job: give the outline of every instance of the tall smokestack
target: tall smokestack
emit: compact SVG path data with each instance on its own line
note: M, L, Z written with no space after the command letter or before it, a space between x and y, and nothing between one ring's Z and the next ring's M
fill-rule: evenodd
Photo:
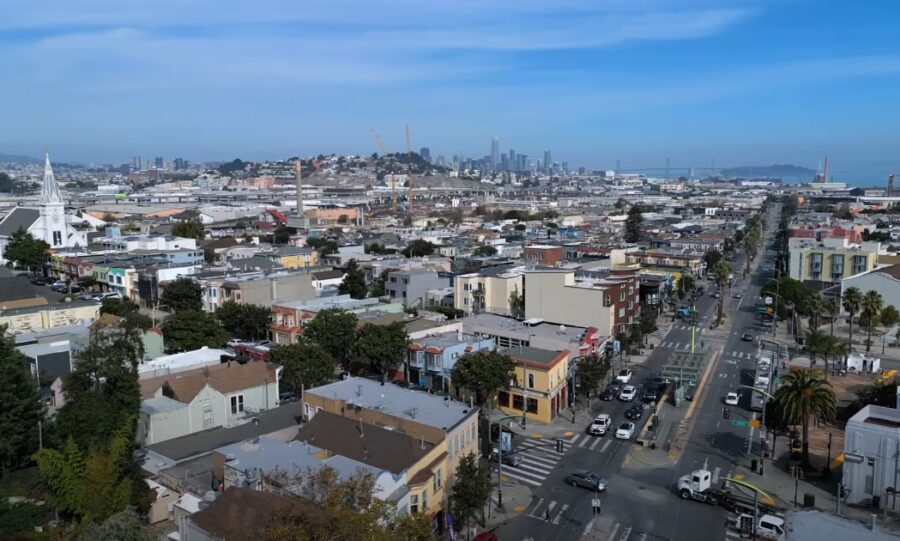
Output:
M302 186L302 160L298 157L296 164L296 176L295 174L296 180L297 215L300 216L305 212L305 208L303 199Z

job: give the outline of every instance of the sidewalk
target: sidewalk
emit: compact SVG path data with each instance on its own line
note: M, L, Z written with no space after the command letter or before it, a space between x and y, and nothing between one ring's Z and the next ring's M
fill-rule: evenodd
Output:
M525 511L530 504L532 499L532 493L531 489L524 485L506 478L502 478L501 483L503 498L503 507L498 509L498 496L496 491L492 491L490 503L488 509L488 513L484 530L491 530L517 517ZM492 486L497 486L493 482Z

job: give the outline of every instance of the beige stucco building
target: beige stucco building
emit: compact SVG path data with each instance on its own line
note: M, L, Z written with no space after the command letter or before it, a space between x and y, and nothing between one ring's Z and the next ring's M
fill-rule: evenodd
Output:
M512 309L510 305L510 296L514 293L521 295L525 288L524 277L525 267L521 266L514 267L506 266L490 269L486 269L481 272L461 275L457 276L454 283L454 307L468 314L483 313L492 313L502 315L512 315Z
M613 335L614 314L615 304L602 287L596 287L589 283L577 283L574 271L552 270L537 270L528 272L525 282L525 318L530 319L538 319L561 324L598 328L602 334L608 336Z

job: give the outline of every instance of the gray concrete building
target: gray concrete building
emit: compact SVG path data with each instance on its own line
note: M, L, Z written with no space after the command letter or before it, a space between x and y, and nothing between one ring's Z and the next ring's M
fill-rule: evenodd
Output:
M410 307L424 307L428 290L448 287L452 285L449 279L440 277L435 271L423 269L409 269L411 270L393 271L389 273L385 286L385 291L392 301L401 302Z

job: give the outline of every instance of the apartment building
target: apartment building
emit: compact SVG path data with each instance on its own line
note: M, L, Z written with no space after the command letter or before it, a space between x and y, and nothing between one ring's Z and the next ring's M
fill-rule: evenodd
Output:
M704 266L702 255L688 254L678 252L659 249L652 249L641 252L630 252L626 254L626 263L630 265L638 264L645 268L662 271L666 271L687 272L691 274L698 275L702 273Z
M513 294L520 295L525 291L525 266L505 265L484 269L476 273L464 274L455 277L454 286L454 307L468 314L490 313L507 316L513 314L513 308L510 303L510 298Z
M226 301L233 301L239 304L253 304L259 306L271 307L274 301L296 301L316 298L316 291L312 284L312 277L310 273L303 271L298 272L281 270L269 272L255 272L232 276L221 273L197 274L196 278L201 286L201 295L204 311L213 312Z
M437 272L427 269L410 269L389 272L385 285L385 293L392 301L402 303L410 307L424 307L427 290L447 287L450 283L449 279L439 276Z
M633 292L628 294L627 284L622 292L626 300L621 301L602 285L595 285L594 281L576 281L575 272L570 270L543 269L528 271L525 278L525 317L529 320L540 320L558 324L597 328L601 334L608 336L615 335L616 316L621 312L623 318L629 317L624 308L630 302L634 305L638 305L638 288L632 286ZM626 303L617 310L616 302ZM616 287L622 287L620 283L616 282Z
M408 381L421 387L445 393L449 391L452 372L457 360L462 356L468 353L495 349L494 340L490 338L463 334L462 329L457 332L435 334L410 341L408 355Z
M562 246L536 244L525 246L523 250L523 258L527 264L551 267L555 266L564 261L564 250Z
M507 349L503 352L510 356L516 363L515 373L517 382L507 390L498 393L496 401L499 408L510 415L525 413L528 419L546 424L552 421L568 404L568 388L567 384L569 355L568 351L545 350L528 346Z
M801 238L789 238L789 277L804 282L816 282L828 285L834 285L849 277L872 270L877 266L880 243L874 242L865 242L858 244L850 243L846 237L827 237L820 243Z

